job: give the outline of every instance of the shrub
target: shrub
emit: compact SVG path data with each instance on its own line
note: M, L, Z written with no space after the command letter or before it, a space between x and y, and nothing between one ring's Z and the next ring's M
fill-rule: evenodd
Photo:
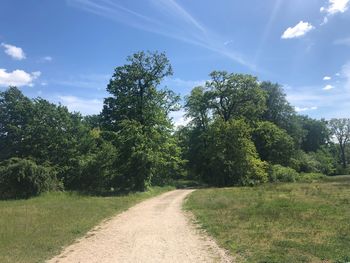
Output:
M310 182L321 179L325 177L325 175L321 173L300 173L299 178L298 176L298 181L303 181Z
M269 170L269 181L272 182L294 182L298 179L299 175L293 168L281 166L282 165L272 165Z
M292 164L293 168L299 172L308 173L320 173L330 175L335 173L335 164L334 166L335 160L327 149L322 148L315 152L306 153L302 151L298 151L295 155Z
M253 140L254 142L260 157L262 160L273 164L290 165L290 160L294 151L294 143L292 138L285 130L281 129L273 123L264 121L266 122L259 122L253 132Z
M34 161L26 159L12 158L7 160L0 163L0 198L4 199L21 198L27 198L33 196L38 195L43 192L61 189L61 184L57 179L55 170L47 166L37 165Z

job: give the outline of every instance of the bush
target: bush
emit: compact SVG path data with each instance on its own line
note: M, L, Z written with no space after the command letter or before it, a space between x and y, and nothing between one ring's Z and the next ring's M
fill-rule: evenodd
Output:
M299 172L308 173L320 173L324 174L331 175L335 173L335 164L334 166L335 161L334 159L327 149L321 149L315 152L306 153L302 151L298 151L293 158L292 167Z
M0 198L4 199L21 198L28 198L32 196L38 195L43 192L61 189L61 183L57 179L55 170L47 166L37 165L34 161L26 159L12 158L7 160L0 163Z
M269 181L272 182L294 182L298 179L299 175L293 168L281 166L282 165L272 165L269 170Z
M292 156L294 151L294 143L293 139L285 130L281 129L273 123L269 122L259 122L253 132L253 140L254 142L260 157L264 161L274 164L289 165Z
M310 182L321 179L325 177L325 175L321 173L300 173L299 177L298 178L299 181L303 181Z

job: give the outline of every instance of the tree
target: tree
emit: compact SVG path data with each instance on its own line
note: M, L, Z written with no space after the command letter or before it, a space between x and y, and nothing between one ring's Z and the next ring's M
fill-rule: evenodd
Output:
M286 95L283 90L281 85L277 83L272 83L268 81L265 81L260 84L261 90L265 91L266 97L266 111L263 113L262 120L272 122L280 128L286 130L287 132L293 139L296 147L300 147L304 137L306 134L305 130L303 130L299 117L296 113L294 109L287 100Z
M119 182L122 187L131 190L143 190L154 181L161 182L160 175L164 178L169 177L165 172L164 167L174 167L179 165L179 159L180 151L176 149L178 147L171 142L171 131L172 125L168 113L179 108L179 97L173 91L166 89L159 89L159 86L164 77L170 76L172 72L171 66L165 54L161 53L139 52L127 58L128 64L116 68L113 76L106 90L113 96L105 99L102 114L102 127L107 130L116 132L115 140L118 146L118 163L121 176ZM168 157L173 153L173 158Z
M209 161L207 164L203 163L206 169L204 176L204 180L209 183L218 186L247 185L253 185L265 182L267 181L266 164L259 159L255 146L251 139L251 130L248 124L243 120L232 120L225 122L219 118L216 122L211 125L208 132L209 142L207 153Z
M194 88L193 88L190 95L185 98L185 104L186 116L187 118L191 118L191 122L194 126L199 127L204 131L207 127L209 123L209 113L210 107L209 102L209 98L208 94L203 87L199 86Z
M161 122L167 124L167 115L170 111L178 109L178 105L179 97L175 95L172 91L166 90L159 90L158 87L164 77L172 75L172 69L168 59L164 53L151 53L139 52L127 58L128 64L116 68L112 78L107 86L107 90L112 96L105 99L102 114L102 119L104 126L107 130L112 130L117 131L119 122L123 120L135 120L144 126L152 126L157 125Z
M350 119L345 118L339 119L334 119L336 118L329 120L329 126L331 133L337 140L339 144L341 156L341 160L343 168L347 168L346 148L347 145L350 140Z
M208 95L210 99L210 106L213 110L214 115L221 117L225 121L235 118L239 118L243 117L250 121L255 120L260 118L266 108L265 103L265 92L260 88L256 77L249 75L228 73L224 71L215 71L210 74L212 79L206 83L206 87L208 90Z
M310 118L306 116L299 116L298 118L303 130L305 131L305 136L303 136L301 143L301 149L307 152L315 152L319 149L324 145L328 144L330 132L328 128L327 123L324 119L318 120Z
M291 116L295 115L295 111L286 99L286 95L283 90L281 86L277 83L273 83L264 81L260 85L261 89L265 91L266 95L266 106L267 106L266 110L263 114L263 120L272 122L281 128L286 130L290 124L290 120Z
M27 155L26 145L24 142L28 137L26 130L32 116L33 106L33 102L22 94L20 90L15 87L11 87L4 92L0 92L0 161L13 157L22 157Z
M293 154L294 150L294 143L292 137L287 134L287 132L271 122L265 122L259 122L253 132L253 140L254 142L260 157L263 160L273 164L278 164L286 166L290 165L290 160Z

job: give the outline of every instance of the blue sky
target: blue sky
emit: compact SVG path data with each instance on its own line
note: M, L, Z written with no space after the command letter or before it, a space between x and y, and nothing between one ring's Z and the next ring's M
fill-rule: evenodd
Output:
M145 50L165 51L173 65L174 76L166 80L163 84L186 96L193 86L203 83L212 70L226 70L232 72L253 74L261 80L268 80L282 84L290 102L299 112L317 118L350 117L350 0L247 0L243 1L223 0L214 1L204 0L64 0L49 1L45 0L2 0L0 4L0 89L4 90L8 85L16 85L29 97L40 96L54 102L60 102L72 110L88 114L97 113L101 110L103 98L107 96L105 89L114 68L125 63L125 58L136 51ZM183 123L182 111L174 115L176 123Z

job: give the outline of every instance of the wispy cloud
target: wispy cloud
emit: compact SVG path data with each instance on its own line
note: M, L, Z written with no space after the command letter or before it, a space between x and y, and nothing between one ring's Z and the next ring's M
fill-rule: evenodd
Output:
M301 108L299 107L295 107L295 110L298 112L304 112L313 110L317 110L318 108L315 106L311 106L313 107L305 107Z
M330 76L326 76L322 79L325 81L328 81L332 79Z
M256 64L259 62L261 54L262 54L263 48L271 31L271 29L279 12L281 8L282 2L282 0L276 0L272 9L271 10L271 14L269 15L269 19L266 25L264 30L263 35L260 41L259 46L257 49L254 60L254 64Z
M345 80L345 87L348 93L350 93L350 60L349 62L344 65L343 65L340 76L344 78Z
M285 30L281 37L283 39L287 39L298 38L303 36L310 31L314 29L314 26L307 22L300 21L298 24L293 27L290 27Z
M101 90L105 90L108 83L111 77L109 74L80 74L80 75L73 76L65 78L67 79L61 80L51 80L50 83L63 86L81 88L92 89Z
M22 60L26 58L26 56L22 48L12 45L4 43L1 43L1 46L4 47L5 51L5 53L11 57L16 60Z
M58 102L62 103L62 105L65 105L70 111L75 112L79 112L85 115L97 114L102 110L103 104L103 100L93 99L87 99L85 98L68 95L58 95L57 98Z
M172 38L194 45L210 50L216 53L229 58L238 63L247 67L252 70L257 71L256 66L247 59L239 52L231 49L224 45L223 37L219 36L207 28L186 9L174 0L144 0L145 8L153 14L151 18L145 10L135 10L135 7L127 7L127 2L120 3L107 0L66 0L70 5L91 13L143 30L159 34L167 37Z
M334 44L339 45L345 45L350 46L350 37L346 38L344 38L335 40L334 43Z

